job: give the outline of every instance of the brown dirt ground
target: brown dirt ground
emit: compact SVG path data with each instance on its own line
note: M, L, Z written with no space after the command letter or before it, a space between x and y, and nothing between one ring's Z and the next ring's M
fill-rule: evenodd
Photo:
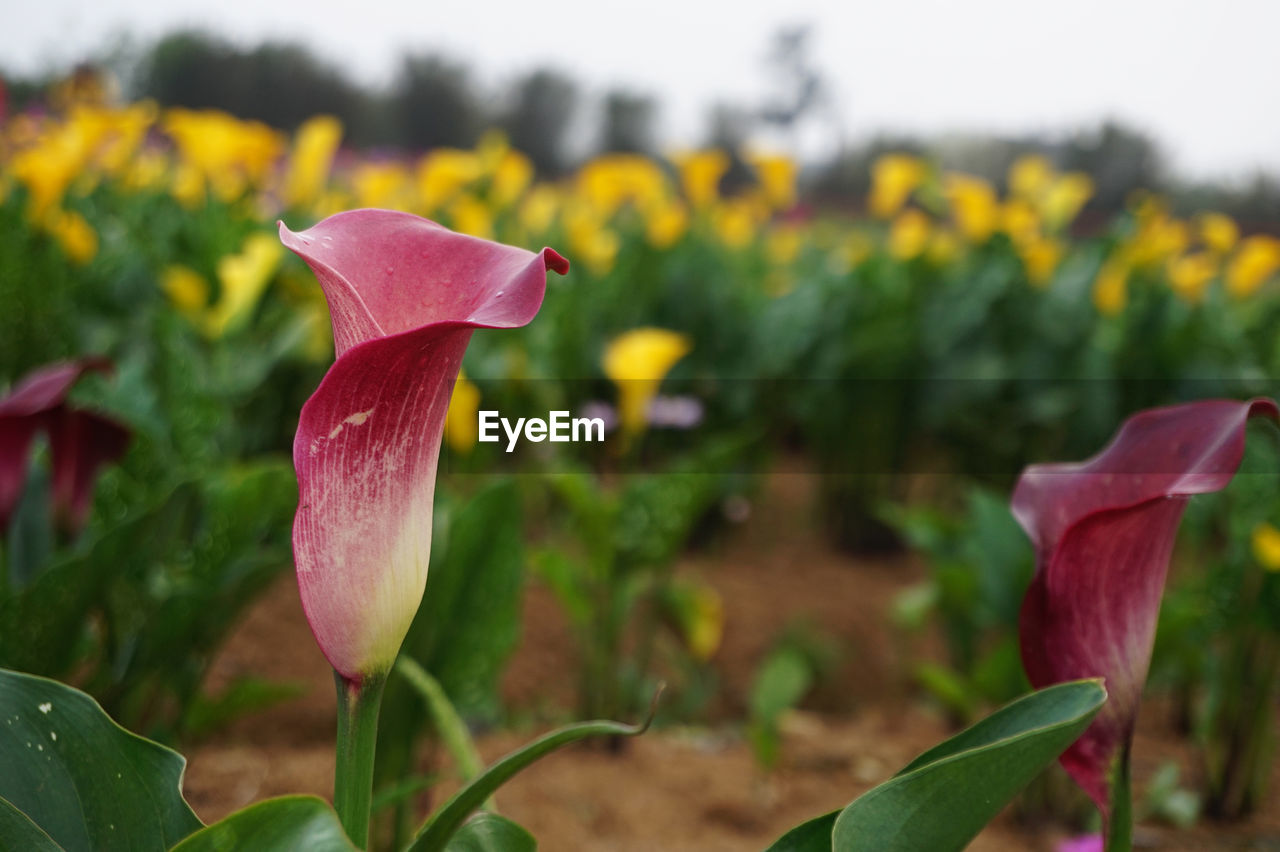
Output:
M707 726L652 730L618 754L579 746L551 755L506 785L497 796L500 811L533 831L544 850L745 850L762 848L791 826L848 802L948 733L945 721L911 694L901 680L900 652L884 616L895 594L922 576L922 567L912 558L858 559L830 549L812 525L813 479L797 473L771 476L753 506L752 518L714 546L684 559L679 570L698 574L716 586L724 600L726 619L723 643L715 662L721 690ZM242 719L188 749L187 798L207 822L262 798L293 792L331 795L335 706L331 672L311 639L291 577L282 579L251 611L216 660L209 685L214 691L234 677L250 674L305 685L305 695ZM780 630L799 615L836 637L846 647L841 668L827 688L786 720L780 766L767 775L756 766L736 720L758 663ZM523 643L509 666L503 689L508 705L535 719L539 710L562 722L573 702L574 649L566 626L547 590L531 583L526 594ZM1248 824L1227 828L1207 824L1185 833L1143 825L1136 840L1140 848L1167 850L1220 849L1280 849L1280 773L1275 769L1269 806ZM1138 785L1164 761L1177 760L1188 778L1191 754L1162 727L1161 713L1147 712L1141 720L1135 758ZM1052 849L1060 833L1023 830L1006 816L989 827L969 848L991 852ZM550 720L525 730L488 733L477 743L486 760L493 760L552 725Z

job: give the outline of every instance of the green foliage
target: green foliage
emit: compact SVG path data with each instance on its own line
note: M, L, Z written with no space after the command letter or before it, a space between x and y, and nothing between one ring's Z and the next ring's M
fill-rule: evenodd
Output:
M498 713L498 679L518 639L524 556L520 493L511 480L490 485L466 501L440 496L436 510L432 561L425 596L400 653L429 673L464 719L493 720ZM396 667L383 696L378 754L375 766L375 790L389 790L416 770L424 735L440 736L421 695ZM398 839L406 833L411 813L406 801L399 801L381 830Z
M773 769L779 756L779 722L785 712L797 706L817 683L830 673L838 651L830 640L800 623L787 629L774 644L757 671L749 694L747 735L757 762L766 769Z
M1199 751L1204 811L1218 818L1238 818L1258 808L1266 791L1277 735L1274 705L1280 674L1280 572L1266 562L1255 537L1262 526L1280 526L1280 487L1275 472L1280 466L1280 434L1270 422L1250 426L1241 470L1223 492L1190 502L1178 544L1171 581L1161 613L1152 665L1152 685L1173 693L1176 721L1193 736Z
M688 660L687 635L676 621L661 618L672 598L678 595L671 565L693 533L699 521L721 496L724 479L711 464L685 461L693 472L634 474L623 477L615 487L606 486L599 478L583 473L551 474L546 482L569 512L569 530L582 546L579 553L562 546L540 551L533 566L555 595L568 616L583 657L579 693L582 717L608 718L636 711L653 688L652 669L660 637L674 638L679 657Z
M317 797L295 795L275 798L251 805L191 835L174 847L174 852L218 852L235 849L251 849L263 852L290 852L303 849L316 852L354 852L357 848L348 838L331 806Z
M918 850L960 850L1025 786L1082 733L1104 703L1107 694L1096 680L1060 684L1023 697L957 735L917 757L891 779L864 794L842 810L812 820L787 833L769 848L771 852L800 852L874 850L878 852L914 852Z
M0 832L0 848L28 849L36 826L59 848L68 850L135 849L165 849L201 826L179 791L186 760L176 753L118 727L86 694L51 680L0 670L0 761L6 768L0 776Z
M537 847L537 843L531 834L512 821L493 813L482 812L476 814L464 824L453 836L445 847L445 852L533 852Z
M749 703L750 711L749 738L757 760L764 768L772 768L776 763L778 755L778 720L785 711L794 707L809 690L813 682L813 672L808 660L803 653L793 647L783 646L771 652L764 660L753 683Z
M1200 795L1180 785L1180 770L1175 762L1166 762L1159 767L1149 780L1141 801L1140 812L1144 816L1162 821L1179 828L1190 828L1199 817L1202 805Z
M296 498L296 486L289 466L276 462L226 470L196 482L183 483L149 507L135 510L113 523L94 522L81 540L58 552L22 583L11 577L0 598L0 663L55 678L77 671L87 689L124 720L170 737L186 728L208 728L210 704L196 704L209 657L235 622L235 616L291 561L285 535ZM222 704L220 716L239 704L239 700Z
M910 662L917 681L959 720L969 721L983 704L1005 702L1027 688L1017 649L1018 622L1021 600L1032 573L1035 559L1026 537L1014 520L1003 495L975 485L968 491L963 514L953 514L927 507L890 506L881 513L911 547L926 557L930 572L928 580L899 597L893 614L898 627L913 635L936 622L946 643L946 664L922 660Z
M211 337L176 310L158 283L165 267L179 260L217 285L218 260L240 250L246 236L261 227L236 206L214 202L189 212L165 192L124 193L115 184L103 183L69 201L100 233L100 249L90 264L75 266L47 235L23 221L25 192L12 192L0 205L0 298L17 307L0 318L0 382L12 382L35 367L66 357L104 356L114 364L113 375L85 377L72 392L74 404L107 413L129 427L134 436L127 456L98 482L90 522L78 540L64 541L53 536L40 491L47 487L47 459L38 452L16 526L0 548L0 664L61 678L75 670L80 683L123 721L164 738L211 724L208 703L195 710L204 673L214 651L245 606L290 563L289 527L297 489L287 455L293 438L290 422L321 372L306 353L289 298L265 298L220 337ZM243 704L244 693L221 705L220 719ZM281 287L281 277L272 275L265 288Z
M539 759L565 746L589 737L631 737L644 733L652 720L657 698L656 694L647 720L638 726L606 721L590 721L566 726L552 731L494 763L446 802L427 819L408 848L412 852L433 852L447 848L449 841L473 812L480 807L502 784Z

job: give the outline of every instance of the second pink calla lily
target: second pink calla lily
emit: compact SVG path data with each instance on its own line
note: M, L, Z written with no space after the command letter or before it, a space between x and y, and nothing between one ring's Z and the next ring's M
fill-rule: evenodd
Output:
M330 308L337 358L302 411L293 449L300 494L292 538L302 603L317 642L337 673L352 683L390 668L422 598L427 575L437 463L448 404L469 338L476 328L511 328L528 324L543 302L547 270L566 273L569 263L549 248L537 253L459 234L417 216L384 210L358 210L337 214L298 234L280 224L281 241L307 263L318 278Z
M1247 421L1252 417L1280 418L1276 403L1266 398L1249 401L1211 400L1144 411L1128 419L1104 451L1084 463L1034 465L1024 470L1013 496L1013 513L1032 540L1037 554L1037 570L1022 607L1020 632L1023 663L1032 684L1037 688L1077 678L1104 677L1110 699L1083 736L1064 753L1060 762L1106 815L1110 812L1113 772L1126 759L1152 651L1158 612L1178 525L1189 496L1224 489L1237 470L1243 457Z
M96 478L101 467L123 457L130 440L129 430L111 418L69 405L66 398L74 385L88 372L110 370L110 364L103 359L88 358L46 365L28 374L0 402L0 536L5 533L25 487L31 445L37 434L44 432L49 439L52 473L51 494L55 523L65 534L73 535L83 528L88 518Z

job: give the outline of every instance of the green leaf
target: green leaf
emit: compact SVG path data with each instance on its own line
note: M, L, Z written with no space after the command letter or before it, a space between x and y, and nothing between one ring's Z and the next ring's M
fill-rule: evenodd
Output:
M608 721L592 721L566 726L549 733L501 759L490 767L481 775L457 793L425 822L409 848L410 852L435 852L446 848L451 838L467 818L504 783L534 762L568 744L593 736L636 736L643 733L651 723L658 696L655 695L648 719L640 725L629 725Z
M774 649L765 660L754 680L749 698L750 716L749 738L757 761L767 768L774 767L778 756L778 720L784 712L798 704L813 684L814 676L813 667L800 649L786 645Z
M972 687L963 676L946 666L930 662L924 662L917 665L914 674L917 681L924 688L949 711L965 721L972 720L975 700Z
M770 846L765 852L832 852L832 834L836 819L841 813L837 810L812 819L790 830Z
M121 567L153 563L173 543L194 492L186 486L158 506L139 511L72 551L57 558L16 595L0 602L0 666L62 677L76 662L76 651L92 609L102 606L108 586L121 572ZM97 531L91 527L89 535Z
M590 624L595 615L591 598L587 593L587 584L584 580L587 571L580 561L572 559L558 549L549 547L533 555L532 568L552 592L574 626L579 629Z
M803 653L798 649L788 646L783 646L776 649L768 656L754 680L749 703L752 718L775 720L779 715L799 702L812 685L813 679L812 667Z
M510 820L490 812L481 812L466 822L452 837L445 848L445 852L534 852L537 848L536 840L527 830Z
M219 695L197 694L192 700L182 721L183 730L187 737L198 738L205 736L239 718L305 694L308 688L301 681L277 681L251 676L235 678Z
M353 852L357 849L347 837L335 812L325 801L313 796L292 795L270 799L244 808L190 836L175 847L173 852L227 852L244 849L259 852L292 852L297 849L312 852Z
M1079 737L1104 703L1107 694L1098 681L1079 681L1056 685L1017 700L968 729L919 756L893 778L855 800L837 818L833 833L834 848L845 851L912 852L923 849L942 851L962 849L995 816L1014 795Z
M402 655L396 661L395 668L419 694L425 704L443 743L453 757L465 781L478 776L483 770L483 763L466 726L437 680L410 658Z
M89 696L59 682L0 669L0 771L0 795L65 850L165 849L201 826L179 791L186 760L179 754L120 728ZM27 849L21 825L8 818L0 820L0 826L17 834L0 834L0 849Z
M424 599L403 649L440 682L462 714L490 712L496 705L496 685L504 664L518 642L524 559L520 493L509 479L483 490L458 510L449 526L447 546L438 561L433 558Z
M25 587L48 567L54 548L49 473L44 464L32 464L19 502L10 520L7 535L7 582L9 589L16 591Z
M26 852L62 852L62 847L57 844L34 822L5 799L0 798L0 841L6 849L20 849Z

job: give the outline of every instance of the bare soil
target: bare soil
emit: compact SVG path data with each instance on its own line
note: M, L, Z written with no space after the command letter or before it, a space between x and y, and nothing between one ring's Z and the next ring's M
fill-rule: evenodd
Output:
M497 798L500 812L528 827L546 850L760 850L793 825L847 803L950 732L943 717L914 695L902 678L901 646L885 618L895 594L923 577L923 567L910 556L858 559L830 548L813 524L813 478L799 474L774 474L763 487L748 519L717 544L684 559L679 569L710 581L723 596L726 618L723 644L714 662L720 688L705 725L654 729L615 754L598 748L568 748L541 761L503 788ZM265 797L295 792L331 795L335 704L331 671L311 638L292 578L287 576L254 606L215 662L210 689L247 674L304 684L303 696L239 720L203 742L188 746L187 798L206 822ZM567 717L574 699L575 650L566 625L548 591L531 582L524 603L524 638L503 679L505 701L523 727L480 736L478 745L486 760L493 760ZM781 629L799 616L836 638L843 647L841 667L827 686L784 722L781 764L768 774L756 765L739 721L755 669ZM1135 839L1140 848L1164 850L1280 850L1280 770L1276 768L1267 807L1246 824L1228 827L1207 823L1185 832L1143 825ZM1160 764L1173 760L1191 777L1192 754L1165 726L1167 715L1151 710L1141 719L1134 763L1139 789ZM989 852L1054 849L1062 830L1023 828L1007 814L987 829L969 848Z

